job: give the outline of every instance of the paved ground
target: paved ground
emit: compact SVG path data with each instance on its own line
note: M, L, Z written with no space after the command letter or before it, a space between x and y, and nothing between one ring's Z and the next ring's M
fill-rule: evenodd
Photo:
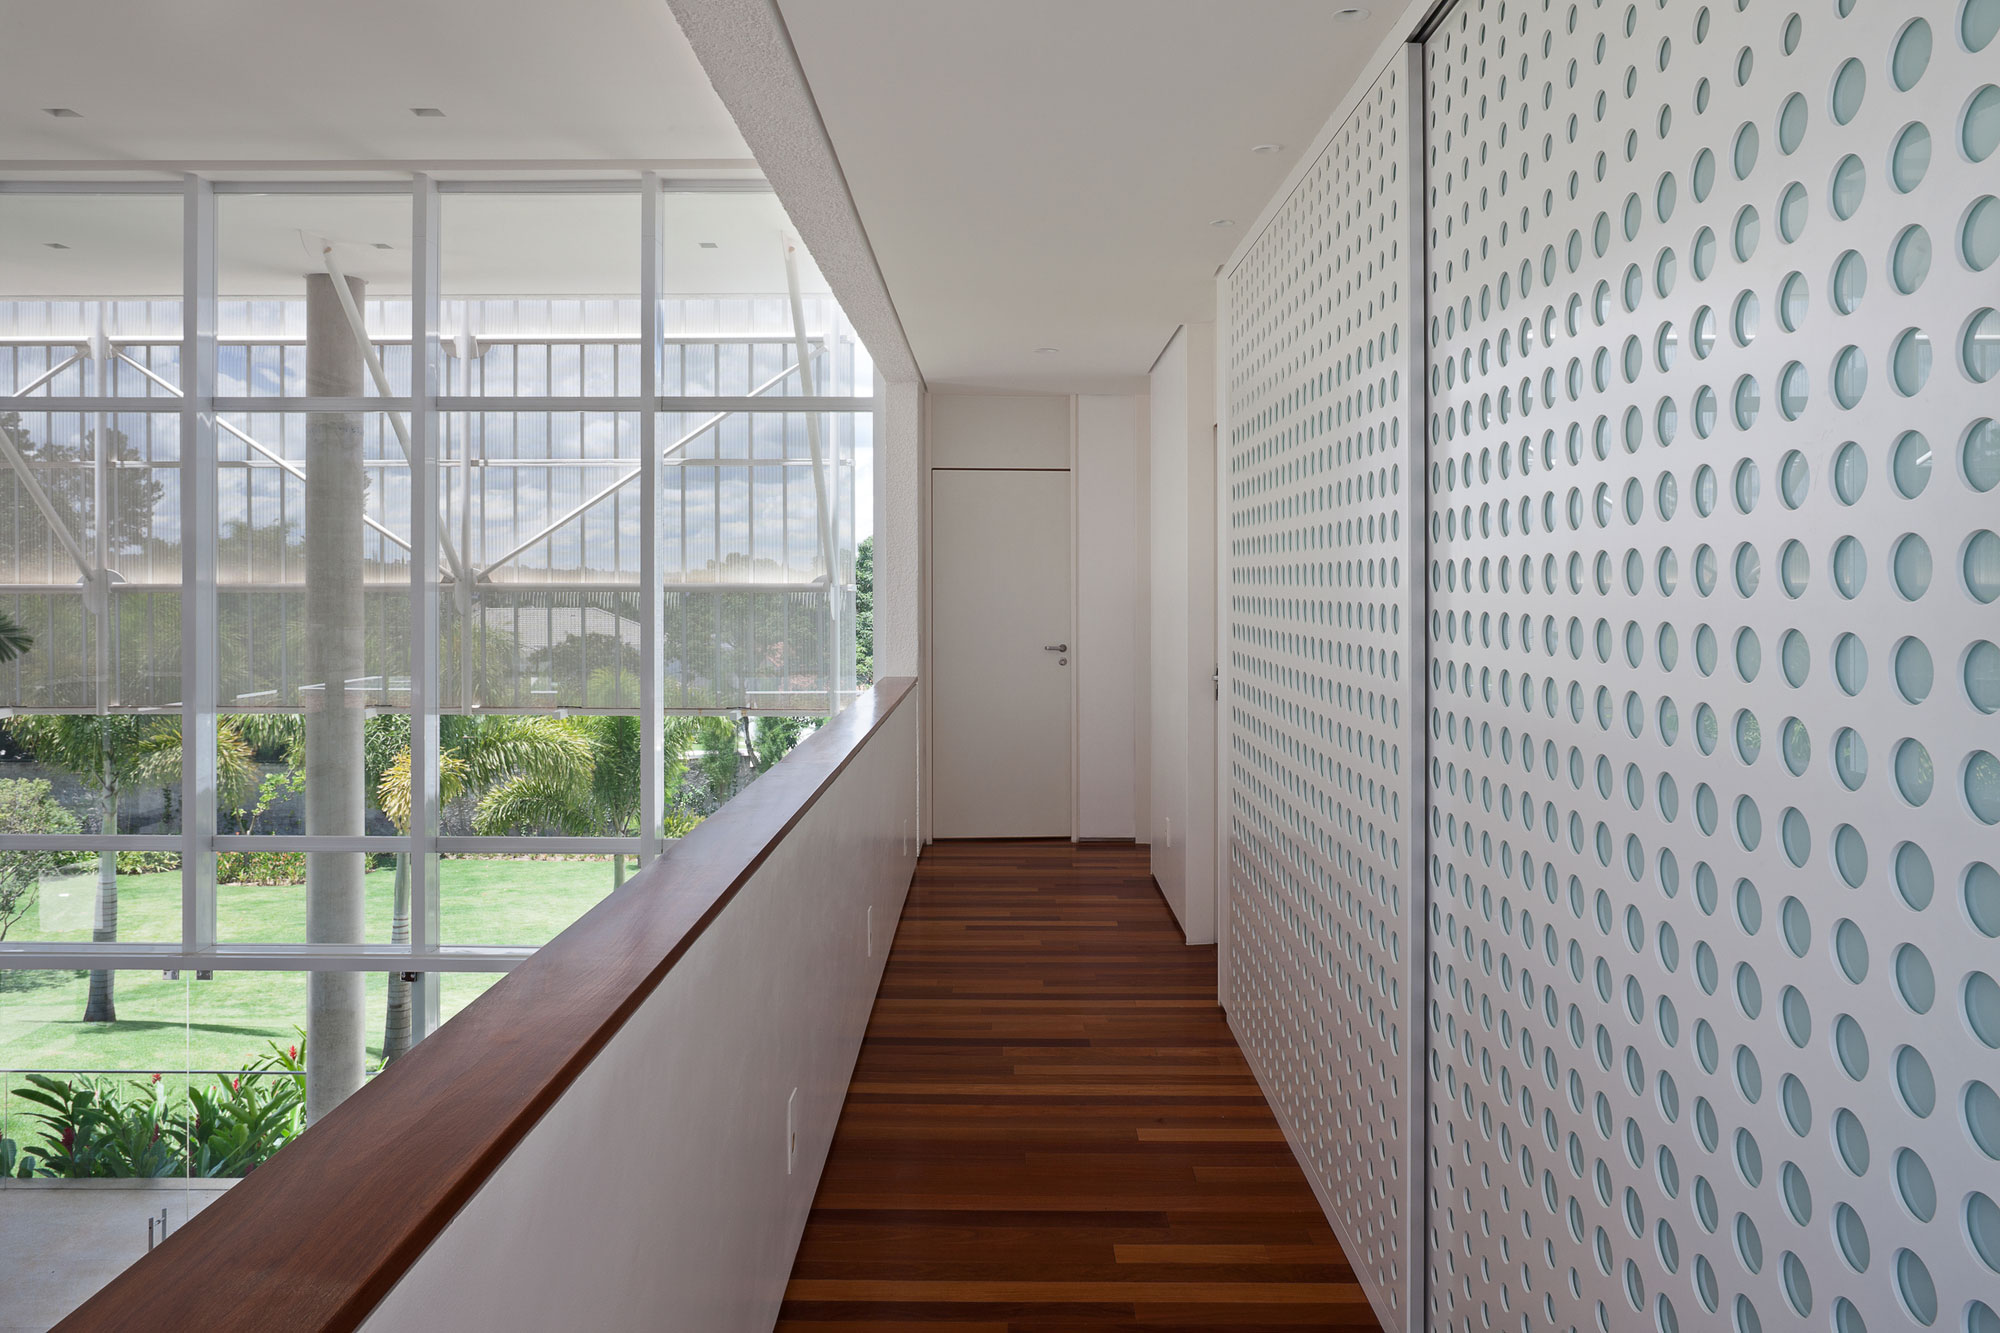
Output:
M225 1192L226 1187L188 1187L176 1182L106 1180L78 1182L41 1181L0 1183L0 1333L43 1333L147 1251L147 1218L157 1221L163 1208L167 1210L169 1233Z

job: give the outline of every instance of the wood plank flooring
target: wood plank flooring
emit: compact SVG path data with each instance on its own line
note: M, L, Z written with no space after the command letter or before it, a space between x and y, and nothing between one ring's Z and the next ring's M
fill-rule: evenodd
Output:
M778 1322L788 1333L1068 1333L1072 1330L1378 1330L1378 1325L1215 1002L1215 947L1188 947L1151 878L1144 846L1055 842L945 842L923 852Z

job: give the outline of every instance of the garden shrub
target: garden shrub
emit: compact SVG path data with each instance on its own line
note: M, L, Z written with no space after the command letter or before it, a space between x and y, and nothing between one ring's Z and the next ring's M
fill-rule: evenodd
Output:
M124 1082L29 1074L13 1095L41 1109L28 1117L40 1123L41 1143L22 1146L11 1139L0 1140L0 1175L73 1179L186 1176L221 1178L247 1175L305 1129L303 1032L299 1043L283 1049L272 1041L270 1053L252 1061L244 1070L215 1085L190 1084L185 1110L172 1114L162 1074Z
M0 850L0 939L31 910L41 876L89 860L88 853L22 849ZM74 835L82 833L80 821L51 795L51 783L44 779L0 779L0 827L17 834Z

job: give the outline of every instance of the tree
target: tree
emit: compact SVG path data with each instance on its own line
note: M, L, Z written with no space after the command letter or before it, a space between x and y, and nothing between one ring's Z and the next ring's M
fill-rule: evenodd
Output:
M874 644L872 604L873 582L873 535L860 541L855 558L855 600L856 680L859 687L866 688L874 682L873 648Z
M802 738L818 726L820 720L788 716L764 716L757 719L754 737L756 771L763 773L792 750Z
M711 813L729 800L744 783L747 720L724 714L709 714L693 718L693 743L702 753L695 766L703 785L698 799L704 807L702 813Z
M641 755L640 719L628 716L596 716L570 720L570 728L589 739L593 754L588 782L579 783L554 772L522 771L494 785L479 799L474 824L481 832L556 831L568 836L631 835L638 833ZM623 852L613 855L613 888L623 884L625 859Z
M96 791L101 831L116 833L119 799L126 788L180 773L182 741L179 718L129 714L107 715L66 714L19 716L5 721L6 732L40 761L70 771ZM218 786L225 790L236 790L254 774L250 748L229 718L219 723L217 740ZM106 851L99 855L99 888L93 942L113 942L117 938L116 852ZM116 1018L112 971L94 970L91 977L84 1022L113 1022Z
M529 778L567 789L593 784L597 742L561 718L507 715L479 718L451 715L440 718L439 803L448 804L516 779ZM410 832L412 793L408 722L403 720L400 751L381 768L372 788L378 805L404 835ZM384 1066L408 1051L413 1035L409 986L400 972L390 974L383 1051ZM391 942L407 943L411 908L407 854L398 854ZM388 728L377 740L392 739ZM374 774L374 756L370 754L370 775Z
M52 796L49 781L38 779L0 779L0 826L14 833L45 835L74 835L82 832L78 820ZM0 940L4 940L12 926L25 916L43 875L77 863L83 856L77 853L42 850L14 849L0 851Z
M47 781L0 780L0 826L16 832L39 834L81 833L81 829L73 815L52 798ZM0 852L0 940L5 938L10 928L26 914L29 888L38 886L42 874L72 862L66 854L20 850ZM34 638L7 613L0 610L0 663L14 661L32 648Z
M0 432L5 432L18 450L45 466L36 470L43 489L72 535L80 537L93 529L92 516L96 511L95 480L92 467L97 455L97 431L81 431L74 444L36 441L15 410L0 414ZM155 539L154 516L167 492L155 469L123 431L108 425L104 431L107 461L121 470L109 514L104 517L113 551L144 549ZM32 506L18 489L14 491L13 509L25 516Z
M552 781L546 776L524 773L504 781L488 791L480 800L474 824L483 832L501 833L523 829L556 830L574 836L632 836L640 832L641 771L643 760L640 720L632 716L615 715L573 719L570 725L592 737L596 753L588 785ZM677 793L686 769L685 752L697 734L693 718L678 717L667 719L663 733L663 792L670 797ZM613 889L625 881L625 853L613 854Z
M0 610L0 664L14 661L30 650L34 642L34 637L7 612Z

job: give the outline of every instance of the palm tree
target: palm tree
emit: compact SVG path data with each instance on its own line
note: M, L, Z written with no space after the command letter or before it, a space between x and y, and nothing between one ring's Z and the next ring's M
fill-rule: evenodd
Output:
M711 811L725 803L738 792L747 779L745 752L755 753L749 743L747 715L709 714L693 718L695 737L704 753L700 763Z
M34 643L34 637L7 612L0 610L0 664L14 661L30 650Z
M598 751L595 740L564 719L532 716L498 716L479 718L450 716L440 719L439 796L442 806L522 778L567 789L592 784ZM407 744L387 763L375 788L377 804L403 834L409 834L411 810L411 758ZM383 1050L384 1066L408 1051L413 1034L409 984L400 971L389 974ZM398 853L391 944L409 943L410 897L407 853ZM485 820L479 820L480 831L488 831Z
M183 740L179 718L128 714L110 715L64 714L20 716L5 721L7 733L41 762L68 770L97 791L101 832L116 833L119 799L126 788L179 775ZM229 718L217 725L218 787L234 791L253 776L252 749ZM117 937L116 852L100 852L97 917L92 936L94 942L113 942ZM113 972L94 969L91 977L84 1022L112 1022L116 1020Z
M638 832L640 786L641 740L639 719L629 716L598 716L572 720L571 726L591 739L595 756L587 783L567 781L552 773L519 772L487 791L479 801L474 822L480 831L497 833L517 829L556 830L568 836L631 836ZM623 885L626 855L620 852L613 855L613 888Z

